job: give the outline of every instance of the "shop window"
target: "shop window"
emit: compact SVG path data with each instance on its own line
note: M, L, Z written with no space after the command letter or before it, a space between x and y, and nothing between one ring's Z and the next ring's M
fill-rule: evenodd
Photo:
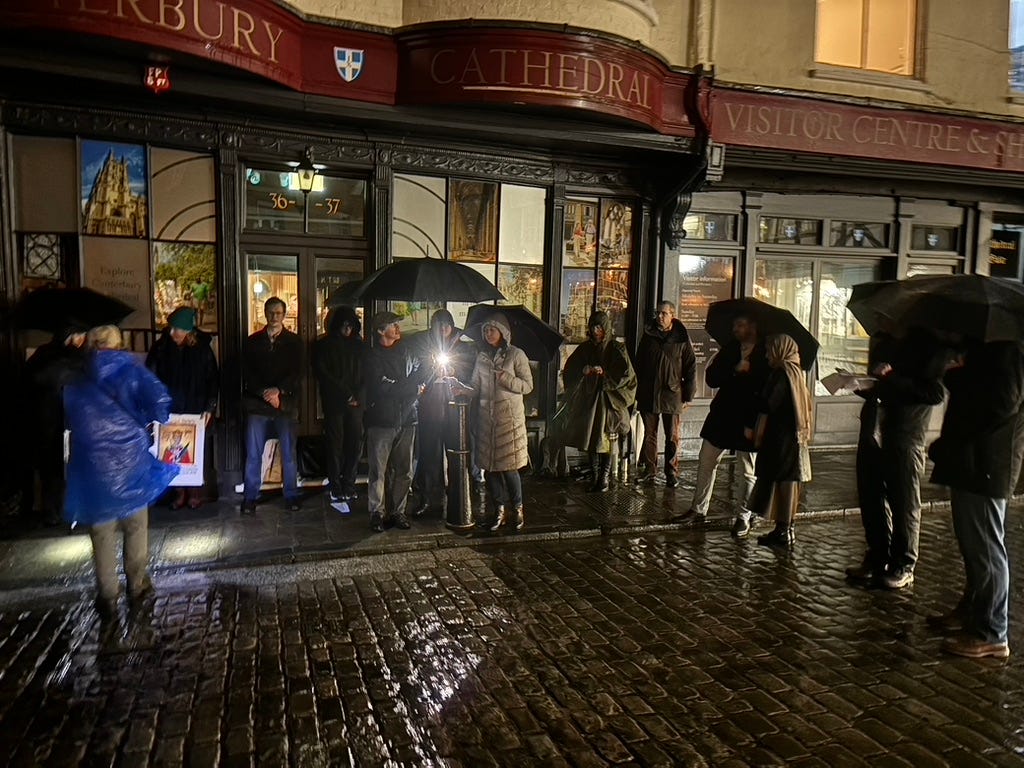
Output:
M297 333L299 326L298 258L294 256L274 255L249 255L248 260L246 293L247 319L248 334L255 333L266 325L264 306L267 299L275 296L283 300L287 306L287 312L284 324L287 329Z
M908 264L906 277L952 275L957 273L957 268L955 264L940 262L912 262Z
M217 253L214 245L205 243L153 242L154 303L154 323L157 328L166 326L168 315L180 306L188 306L196 310L196 324L205 331L215 333L217 329Z
M32 288L44 285L64 285L73 284L77 275L78 249L76 236L71 235L30 233L22 233L21 238L21 271L23 282L23 288Z
M816 395L827 395L828 391L819 380L838 370L862 372L867 370L868 334L846 307L855 284L882 279L882 263L859 264L822 262L818 290L818 304L816 337L820 344L817 369L819 381L816 388Z
M849 221L831 221L830 226L830 246L837 247L889 249L890 226L886 224Z
M1009 0L1009 44L1010 58L1009 81L1011 90L1019 93L1024 92L1024 0Z
M806 327L810 328L814 289L814 261L779 259L757 259L756 266L754 293L755 297L770 304L787 309Z
M815 60L820 63L906 76L914 75L917 0L817 0L815 52Z
M452 180L449 184L448 229L448 257L455 261L482 262L494 263L497 259L498 229L498 183Z
M319 173L314 176L312 190L307 194L300 190L298 172L250 168L246 174L246 229L352 237L365 237L366 184L364 180L332 176Z
M926 251L957 252L959 240L959 228L955 227L920 225L913 225L911 233L911 249L915 251Z
M694 240L722 241L733 242L737 241L737 216L732 214L712 213L691 213L685 217L683 226L687 239Z
M563 236L562 287L560 307L560 329L570 343L579 343L586 339L588 318L595 308L608 312L612 321L613 333L618 337L624 336L626 310L628 306L629 272L632 254L632 207L624 202L607 199L571 199L566 204Z
M1024 215L1008 213L996 213L993 217L993 226L989 244L989 274L993 277L1006 278L1016 280L1021 280L1022 261L1021 252L1024 229Z
M793 219L761 216L759 223L759 234L760 242L768 244L811 245L821 245L822 224L821 220Z
M700 255L689 253L672 253L665 255L664 296L676 304L676 316L687 328L697 362L697 384L695 394L696 398L710 398L714 392L706 387L704 374L708 363L718 350L720 345L704 330L709 306L714 302L730 299L733 295L734 275L736 259L732 256Z

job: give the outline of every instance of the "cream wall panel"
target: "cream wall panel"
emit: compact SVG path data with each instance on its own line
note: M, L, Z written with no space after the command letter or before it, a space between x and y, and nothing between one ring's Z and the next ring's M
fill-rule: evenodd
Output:
M659 22L652 32L649 46L665 59L670 65L684 67L689 65L690 51L692 46L691 35L693 24L694 0L655 0L654 5L657 11Z
M442 3L435 0L404 0L404 24L411 24L435 21L466 19L497 19L565 24L608 32L649 45L652 37L652 13L657 16L648 0L578 0L571 2L556 0L450 0Z
M350 21L393 28L401 26L403 0L374 0L370 2L363 0L292 0L285 4L304 14L332 19Z

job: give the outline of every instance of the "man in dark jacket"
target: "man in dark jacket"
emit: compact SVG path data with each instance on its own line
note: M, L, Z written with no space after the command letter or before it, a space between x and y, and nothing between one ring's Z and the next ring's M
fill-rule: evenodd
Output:
M944 379L949 398L939 439L928 450L935 464L932 481L950 487L954 529L964 562L966 578L965 590L959 604L948 614L929 617L928 623L936 629L963 632L947 638L942 645L945 652L968 657L1007 657L1009 572L1005 540L1006 505L1019 476L1024 445L1024 350L1018 342L999 342L969 347L960 366L950 368Z
M925 468L926 435L933 407L941 403L945 394L942 383L945 361L945 349L930 332L912 328L904 338L884 345L889 347L888 359L877 360L871 372L878 378L870 394L878 403L879 464L874 469L880 470L889 512L885 511L884 504L868 503L866 512L879 517L865 522L868 550L861 566L846 571L851 580L874 580L889 589L901 589L913 584L915 567L918 556L921 511L920 480Z
M365 347L359 335L361 324L356 312L350 307L341 306L331 311L327 324L326 334L314 343L312 367L317 380L324 419L324 430L330 501L332 507L343 514L349 513L349 503L357 498L355 483L362 437L363 405L363 368Z
M718 352L707 367L705 374L707 386L717 390L701 431L702 443L699 453L696 486L690 509L678 518L678 522L702 522L706 517L721 456L727 450L735 450L742 480L738 484L736 496L740 506L732 532L734 536L743 537L750 532L752 515L746 505L755 483L754 466L754 446L748 435L756 420L758 399L770 372L763 342L759 339L757 325L752 318L740 315L733 319L733 339Z
M639 344L636 363L638 385L636 401L644 424L645 436L641 454L640 480L651 480L656 475L658 426L660 420L665 430L665 465L666 485L674 488L678 483L678 444L680 439L682 414L692 400L695 389L696 361L685 326L675 316L675 305L663 300L659 305L655 320L646 327Z
M271 432L276 433L281 453L285 507L291 511L301 508L297 485L296 444L296 423L299 413L299 391L302 370L303 346L300 337L284 328L287 306L279 297L271 297L265 302L264 309L267 326L248 337L243 348L243 404L247 414L245 475L242 514L255 515L256 501L262 482L261 471L264 445Z
M368 466L368 501L371 529L380 533L389 519L399 528L408 529L410 525L406 512L407 499L412 480L414 439L417 420L417 400L427 376L428 371L413 350L403 343L399 323L404 317L386 310L375 314L372 323L374 346L367 352L365 370L366 402L365 422Z

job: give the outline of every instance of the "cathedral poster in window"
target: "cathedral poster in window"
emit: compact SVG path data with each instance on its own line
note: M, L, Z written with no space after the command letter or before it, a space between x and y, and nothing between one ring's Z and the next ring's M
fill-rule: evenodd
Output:
M147 237L148 205L146 148L140 145L82 140L81 145L81 193L83 234L143 238Z
M451 180L449 188L449 251L451 260L493 263L497 258L498 228L498 184L489 182L478 182Z

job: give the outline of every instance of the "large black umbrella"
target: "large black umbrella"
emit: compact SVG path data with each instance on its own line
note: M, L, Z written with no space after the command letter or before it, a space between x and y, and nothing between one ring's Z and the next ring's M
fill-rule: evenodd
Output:
M847 306L870 334L881 330L898 333L915 327L946 333L955 333L984 342L1003 341L1019 341L1024 339L1024 286L1017 282L977 275L917 276L899 281L886 281L856 285Z
M467 316L465 334L482 344L482 324L495 312L503 313L509 322L511 335L510 343L523 350L530 360L539 361L549 361L553 359L564 340L558 330L538 317L522 305L501 305L479 304L470 308Z
M79 288L40 288L29 293L18 302L14 310L14 322L17 327L36 329L56 333L72 328L84 330L101 325L118 324L134 311L132 307L113 297L83 287Z
M397 261L378 270L357 283L343 285L328 298L328 306L350 305L371 300L396 300L426 302L474 302L505 299L488 279L472 268L461 263L435 258L424 258Z
M750 297L744 297L715 302L710 305L705 324L706 331L723 346L733 340L732 328L735 317L744 316L756 321L760 338L778 334L784 334L792 337L798 346L803 370L810 370L816 359L819 343L791 312Z

